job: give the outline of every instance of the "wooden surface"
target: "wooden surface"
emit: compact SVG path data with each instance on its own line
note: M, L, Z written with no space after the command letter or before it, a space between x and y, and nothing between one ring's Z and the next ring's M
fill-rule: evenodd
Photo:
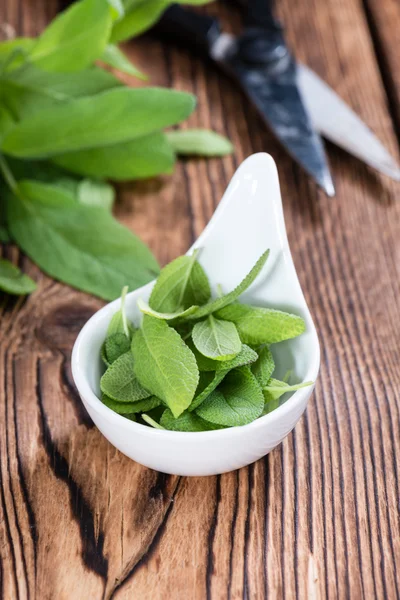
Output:
M200 103L190 125L211 127L230 136L236 147L235 156L219 160L182 162L173 177L122 187L117 212L120 220L140 234L163 263L184 252L207 223L238 163L253 151L266 150L275 157L279 169L290 244L299 276L320 336L322 355L321 376L306 414L284 443L263 460L238 472L210 478L178 478L154 472L133 463L110 446L92 424L79 401L71 379L69 359L76 333L101 302L48 279L14 248L4 248L3 255L16 260L39 282L39 291L27 299L0 298L0 464L1 468L0 569L2 599L72 600L128 599L171 600L202 599L399 598L400 586L399 472L400 468L400 304L400 187L329 144L328 151L337 190L337 198L327 199L286 155L236 88L210 65L152 40L141 39L128 47L137 64L152 75L153 82L196 92ZM331 84L397 156L400 127L400 65L398 58L400 15L398 0L280 0L279 9L295 52ZM55 0L1 0L0 19L13 25L20 34L36 35L59 8ZM240 20L234 9L215 3L206 10L222 17L229 30L238 30Z

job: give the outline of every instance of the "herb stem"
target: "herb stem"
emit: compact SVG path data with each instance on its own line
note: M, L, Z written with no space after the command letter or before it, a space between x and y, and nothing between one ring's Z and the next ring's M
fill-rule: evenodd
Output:
M18 194L18 185L10 168L7 162L2 154L0 152L0 171L9 187L13 193Z

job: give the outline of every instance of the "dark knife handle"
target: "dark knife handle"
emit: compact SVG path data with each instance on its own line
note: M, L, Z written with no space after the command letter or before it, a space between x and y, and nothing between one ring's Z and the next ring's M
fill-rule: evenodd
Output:
M212 17L186 10L177 5L173 5L166 10L158 23L154 28L155 32L174 41L204 52L208 53L214 43L220 34L220 27L218 21Z
M273 0L248 0L247 5L247 14L245 20L245 27L250 28L259 28L266 29L270 31L277 30L281 30L281 23L275 18L274 13Z

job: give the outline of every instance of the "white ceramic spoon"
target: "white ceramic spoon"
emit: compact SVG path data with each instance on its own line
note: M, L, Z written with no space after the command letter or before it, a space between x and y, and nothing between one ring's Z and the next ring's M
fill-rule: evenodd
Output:
M298 280L289 249L284 222L278 176L275 164L271 156L260 152L246 159L235 173L212 219L193 247L202 247L199 260L208 274L212 287L220 283L225 291L232 290L251 268L266 248L270 248L270 256L262 272L254 283L240 299L244 302L281 309L301 315L306 321L307 331L298 338L274 345L273 352L277 364L276 377L282 377L287 370L292 369L292 382L316 381L320 362L318 337ZM97 312L85 325L77 338L72 355L72 372L78 391L91 418L106 438L125 455L144 465L166 473L184 475L213 475L233 470L252 463L269 452L286 437L300 419L314 386L298 390L276 410L245 426L205 432L189 433L158 430L130 421L107 408L99 399L99 382L102 371L100 351L111 316L120 307L120 300L116 300ZM127 295L126 306L128 317L137 323L141 316L136 304L138 297L148 300L153 282Z

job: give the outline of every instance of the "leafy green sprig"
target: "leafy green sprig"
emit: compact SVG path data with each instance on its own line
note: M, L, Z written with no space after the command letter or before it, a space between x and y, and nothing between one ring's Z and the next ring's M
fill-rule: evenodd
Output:
M125 308L125 289L122 295L121 307L111 320L101 354L107 368L100 382L103 402L110 408L120 414L159 429L196 432L245 425L277 408L285 394L312 384L308 382L293 385L273 377L275 364L270 345L299 336L305 329L305 321L299 316L271 309L237 303L238 298L251 284L263 269L270 252L265 252L241 283L230 293L211 299L211 291L207 276L197 259L198 250L191 255L177 258L162 270L153 288L148 305L139 299L138 306L143 314L141 326L136 330L127 320Z
M104 180L110 179L119 181L145 178L172 172L178 154L222 155L232 151L232 146L226 139L212 132L199 130L163 131L187 119L195 107L195 98L188 93L156 87L130 88L102 66L142 79L147 78L114 43L136 36L153 24L170 3L164 0L80 0L58 15L38 38L18 38L0 43L0 242L13 241L46 273L75 287L108 300L116 298L125 282L131 289L141 286L158 274L159 266L151 252L134 234L117 223L111 213L115 189ZM8 262L2 261L0 289L14 293L30 293L34 288L33 283Z

